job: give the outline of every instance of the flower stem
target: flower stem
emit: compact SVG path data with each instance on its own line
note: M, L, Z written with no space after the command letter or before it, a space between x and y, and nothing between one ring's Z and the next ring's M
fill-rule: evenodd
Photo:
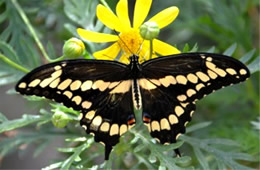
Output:
M32 36L40 50L45 58L49 61L51 61L50 57L48 55L45 50L36 33L34 29L26 15L21 7L18 3L17 0L11 0L11 1L15 7L25 24L29 30Z
M8 58L2 54L0 52L0 59L1 59L8 64L13 67L17 69L26 73L30 72L29 71L29 70L16 63L12 61Z
M152 59L153 49L153 39L149 41L150 43L150 52L149 59Z

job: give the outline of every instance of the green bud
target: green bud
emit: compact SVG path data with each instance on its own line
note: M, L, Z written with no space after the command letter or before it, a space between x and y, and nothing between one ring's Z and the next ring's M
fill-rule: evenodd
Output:
M145 22L142 26L141 24L140 30L140 34L144 39L148 40L152 40L158 36L160 31L159 27L156 22L151 21L149 22Z
M83 42L80 40L76 38L70 38L70 39L66 41L63 47L63 56L66 58L71 58L69 59L77 58L83 55L85 50L85 46Z
M67 114L59 110L58 111L57 109L52 117L52 122L54 126L60 128L64 128L69 122L71 120Z

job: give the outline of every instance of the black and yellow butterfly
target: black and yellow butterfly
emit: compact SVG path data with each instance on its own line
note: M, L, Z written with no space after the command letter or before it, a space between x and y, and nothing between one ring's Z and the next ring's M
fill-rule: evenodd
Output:
M202 98L206 95L226 86L238 83L247 79L250 75L248 68L240 62L228 56L208 53L184 53L182 54L174 55L156 58L140 64L136 55L130 56L130 64L126 65L115 61L93 60L86 60L82 59L61 61L41 66L32 71L21 79L16 86L16 90L22 94L42 96L56 101L81 112L81 119L80 124L85 129L88 134L93 134L95 141L105 144L105 159L107 160L112 149L119 141L120 136L136 124L134 109L142 109L142 114L144 124L148 127L152 137L156 138L161 144L168 144L176 142L179 135L185 132L186 124L190 121L195 108L195 101Z

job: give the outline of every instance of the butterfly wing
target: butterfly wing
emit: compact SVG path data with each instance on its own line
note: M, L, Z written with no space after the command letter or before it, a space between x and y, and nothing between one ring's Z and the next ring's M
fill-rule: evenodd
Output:
M191 117L195 109L195 101L214 91L223 87L241 82L247 79L250 75L249 71L246 66L237 60L227 56L207 53L188 53L186 54L182 54L158 58L148 61L142 64L142 73L141 77L138 81L140 86L143 102L143 121L150 131L152 137L156 138L160 143L165 144L176 142L176 140L180 134L185 132L185 126L191 119Z
M32 71L20 80L16 86L16 91L26 95L35 95L44 97L56 101L81 112L81 119L80 123L83 128L85 128L86 132L95 136L95 141L105 144L105 158L108 159L109 154L113 146L119 142L119 137L129 129L135 122L132 105L131 94L131 89L132 81L129 77L129 69L126 65L113 61L91 60L68 60L41 66Z

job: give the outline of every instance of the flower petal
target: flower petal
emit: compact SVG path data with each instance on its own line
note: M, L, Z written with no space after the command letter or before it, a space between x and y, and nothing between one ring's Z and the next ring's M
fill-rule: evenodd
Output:
M130 56L125 53L124 53L120 56L119 61L120 62L121 62L125 64L129 64L130 62L129 57Z
M178 49L172 46L171 45L161 41L157 39L154 39L153 42L153 48L154 48L153 50L157 53L164 56L169 55L178 54L181 52Z
M109 47L99 51L95 52L93 55L96 59L107 60L114 60L117 56L120 50L120 48L117 42L114 43L110 46Z
M89 41L101 43L106 42L111 42L116 41L118 40L118 36L109 34L94 32L79 28L78 27L77 32L80 36L80 37L84 38L84 39Z
M154 16L150 19L149 20L149 21L153 21L157 23L160 29L161 28L162 28L168 25L172 22L173 22L176 17L177 17L179 13L179 9L177 7L173 6L172 7L168 7L170 8L165 9Z
M121 32L123 29L122 24L119 19L111 10L100 4L99 4L96 9L96 13L98 18L104 25L113 30L115 30Z
M139 28L144 21L148 14L152 3L152 0L136 0L134 12L133 23L133 27L135 28Z
M116 8L116 12L119 19L124 27L126 27L126 29L131 27L131 26L128 13L128 1L126 0L120 0L117 5Z

